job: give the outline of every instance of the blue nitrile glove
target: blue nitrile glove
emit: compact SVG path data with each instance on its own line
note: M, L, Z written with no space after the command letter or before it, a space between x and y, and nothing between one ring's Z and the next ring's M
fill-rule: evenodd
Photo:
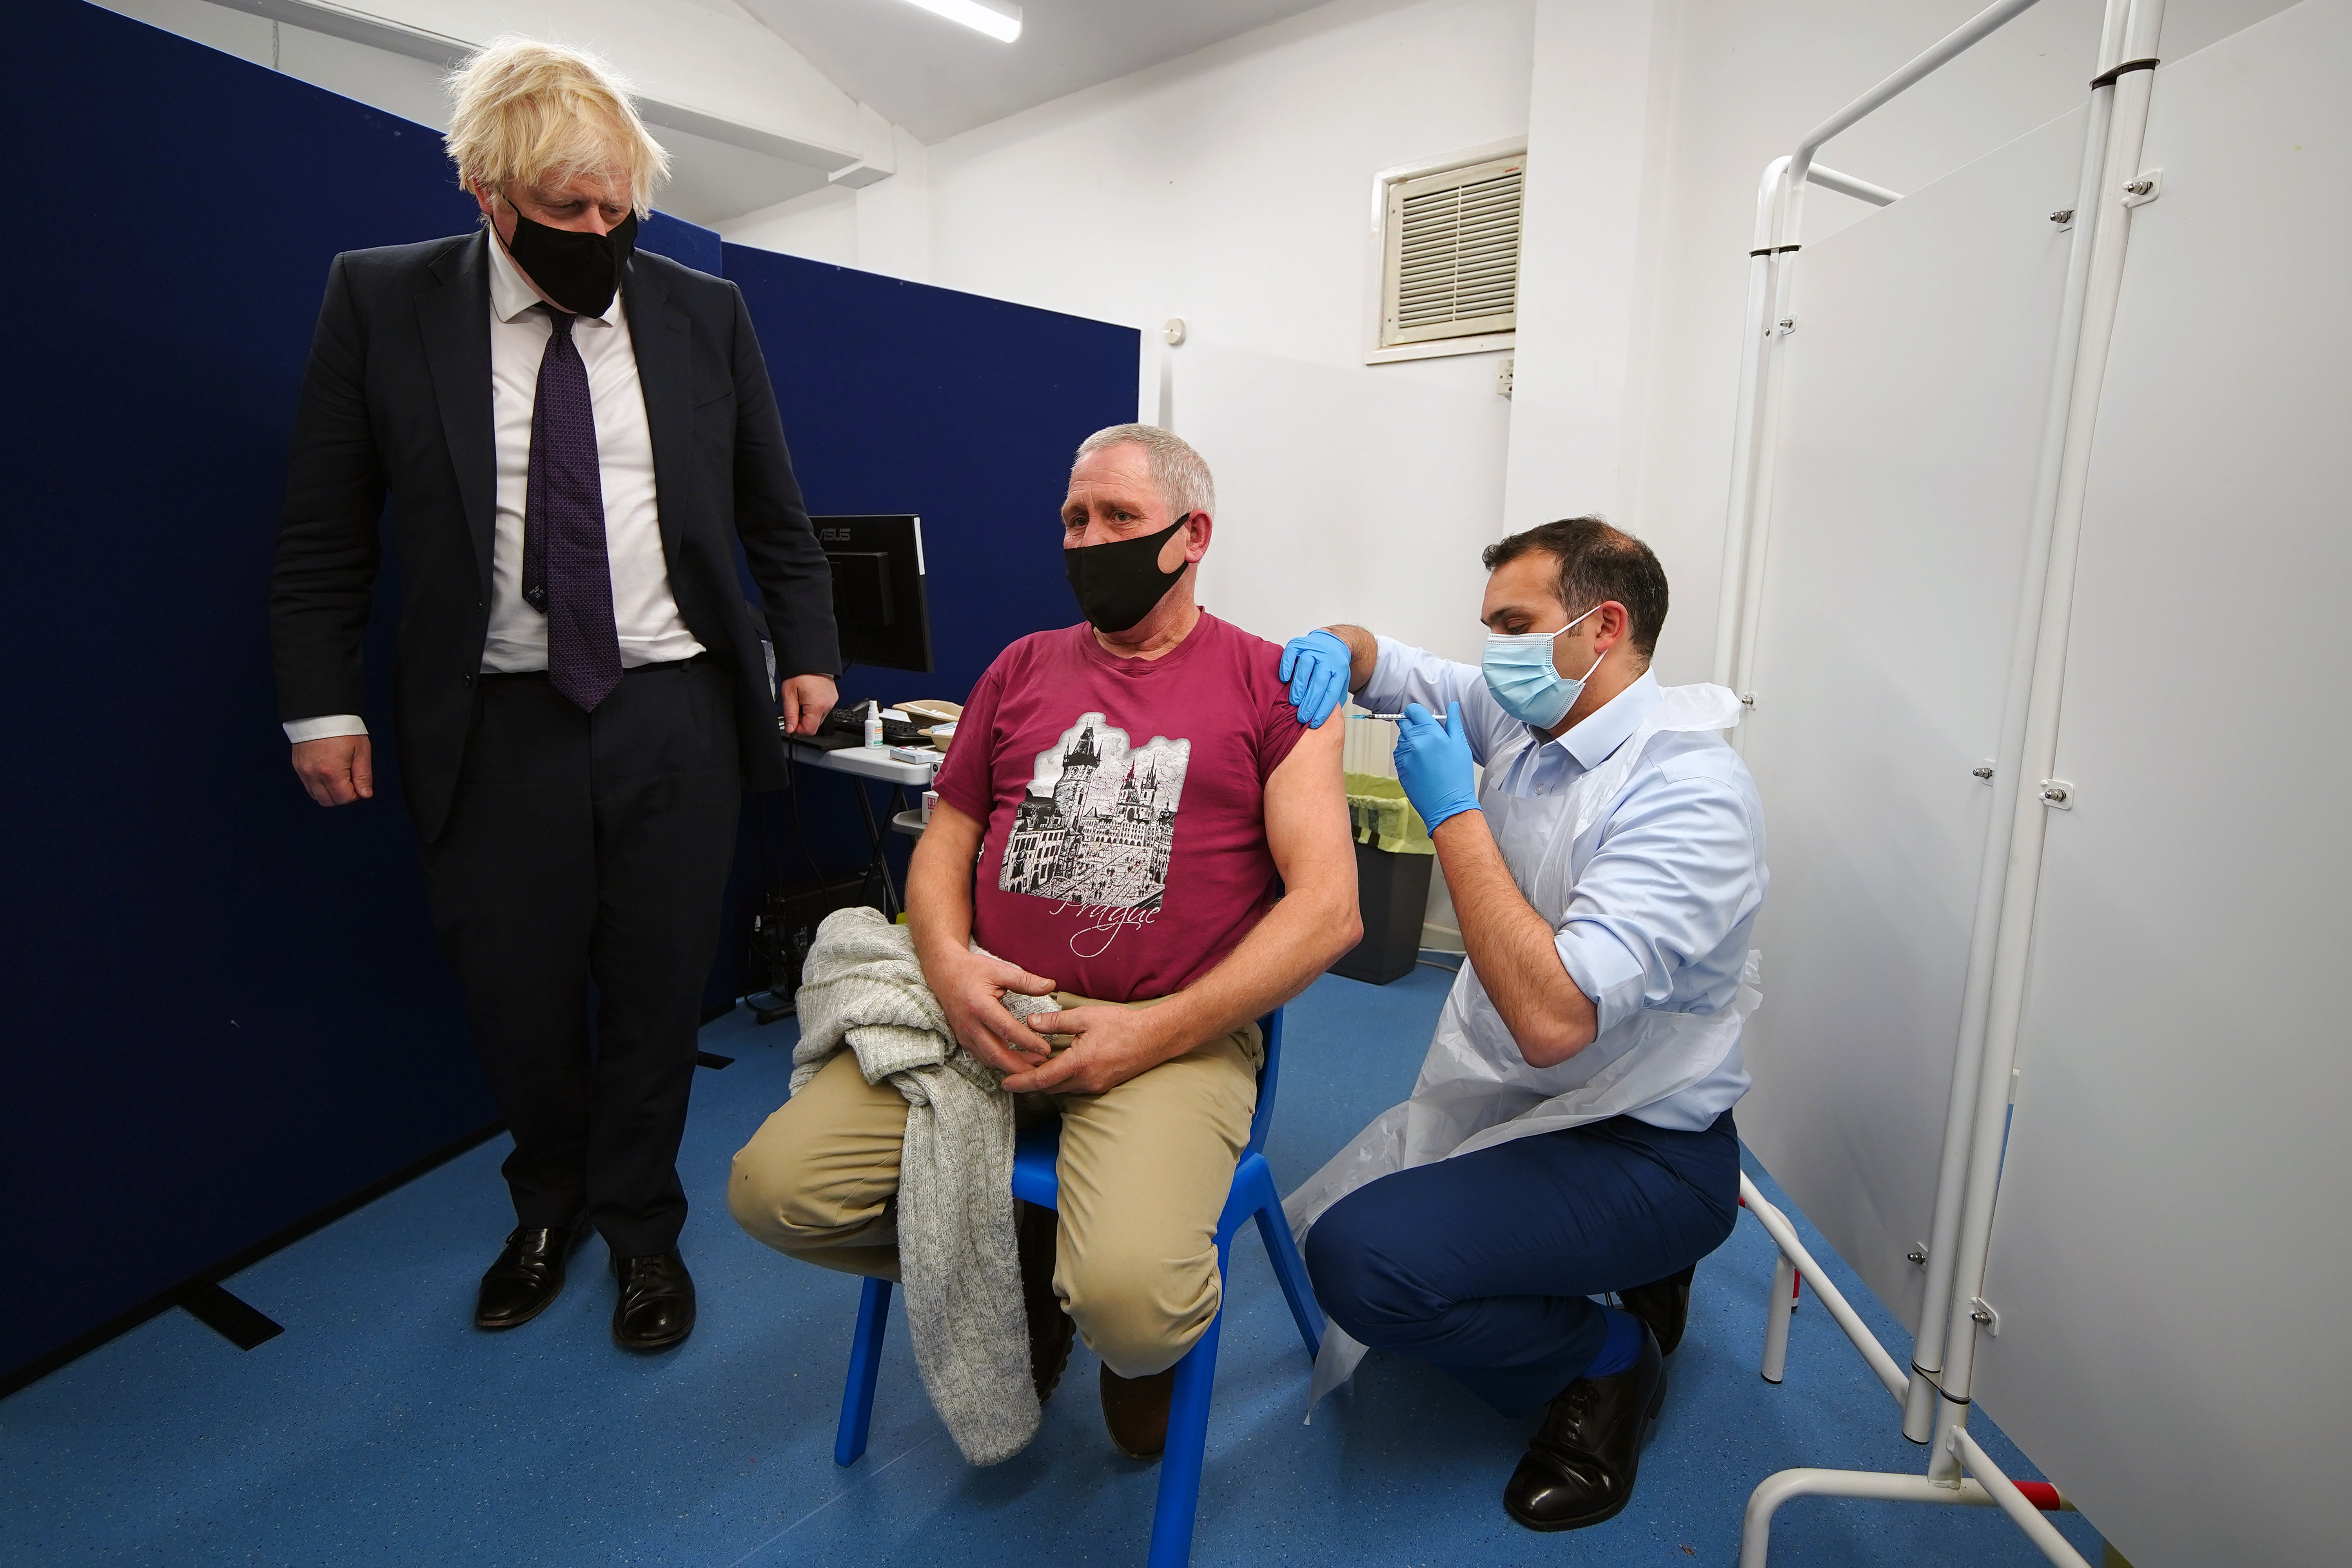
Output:
M1474 784L1474 761L1458 702L1451 703L1446 721L1441 725L1420 703L1408 703L1399 722L1394 758L1398 777L1411 803L1432 833L1447 818L1478 808Z
M1318 629L1291 640L1283 650L1277 678L1288 683L1288 695L1301 723L1318 729L1348 694L1352 656L1344 641L1328 630Z

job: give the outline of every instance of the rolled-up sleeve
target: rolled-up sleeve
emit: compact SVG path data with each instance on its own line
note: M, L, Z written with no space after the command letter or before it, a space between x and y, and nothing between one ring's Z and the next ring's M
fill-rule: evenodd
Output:
M1600 1034L1643 1007L1665 1005L1685 966L1713 952L1761 903L1763 889L1748 798L1719 764L1701 753L1672 759L1643 775L1612 816L1601 841L1579 876L1555 943L1570 976L1595 1004Z
M1355 700L1374 712L1400 712L1407 703L1417 702L1442 720L1450 703L1460 702L1474 756L1482 765L1504 746L1528 734L1526 727L1503 711L1486 687L1482 671L1386 637L1377 637L1378 657L1371 678Z

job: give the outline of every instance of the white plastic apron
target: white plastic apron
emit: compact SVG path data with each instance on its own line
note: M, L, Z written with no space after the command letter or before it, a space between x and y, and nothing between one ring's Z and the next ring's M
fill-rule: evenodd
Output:
M1760 1002L1758 955L1751 951L1732 1007L1708 1016L1646 1009L1622 1021L1565 1062L1541 1069L1528 1064L1471 965L1465 961L1445 1004L1411 1099L1385 1112L1285 1201L1286 1216L1301 1243L1314 1222L1337 1201L1379 1177L1521 1138L1626 1115L1671 1098L1712 1075L1738 1045L1743 1020ZM1609 758L1555 797L1506 795L1490 768L1481 784L1480 806L1516 883L1536 910L1555 928L1564 920L1572 897L1570 850L1628 785L1653 736L1662 732L1724 730L1738 724L1743 710L1735 694L1718 685L1666 688L1654 710ZM1351 1376L1367 1348L1328 1321L1310 1392L1309 1407Z

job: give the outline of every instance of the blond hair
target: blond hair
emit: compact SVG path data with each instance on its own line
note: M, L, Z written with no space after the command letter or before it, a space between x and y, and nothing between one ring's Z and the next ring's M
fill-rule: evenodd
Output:
M668 173L668 155L650 136L630 100L628 86L603 62L583 51L509 34L494 39L458 66L446 79L455 111L444 144L457 163L460 185L503 193L509 184L541 186L583 174L625 177L634 207L641 217L650 213L653 195Z

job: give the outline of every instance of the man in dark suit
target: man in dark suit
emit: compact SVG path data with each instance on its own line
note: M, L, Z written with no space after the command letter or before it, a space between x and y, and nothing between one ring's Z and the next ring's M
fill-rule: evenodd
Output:
M482 1282L475 1322L492 1331L527 1322L562 1289L567 1258L593 1226L606 1238L620 1287L612 1331L625 1348L658 1351L692 1331L695 1292L676 1245L688 1205L675 1166L694 1068L700 995L714 953L742 791L785 782L778 723L811 733L834 705L837 651L826 563L807 519L751 323L735 286L632 247L667 163L611 73L585 55L509 38L479 53L453 80L452 157L486 217L478 233L339 256L330 276L294 433L271 607L280 705L298 776L322 806L373 795L373 755L360 710L362 643L378 563L377 519L390 496L404 595L394 683L403 792L420 837L433 919L467 989L477 1044L516 1142L504 1167L519 1224ZM739 590L738 542L765 604L763 628Z

